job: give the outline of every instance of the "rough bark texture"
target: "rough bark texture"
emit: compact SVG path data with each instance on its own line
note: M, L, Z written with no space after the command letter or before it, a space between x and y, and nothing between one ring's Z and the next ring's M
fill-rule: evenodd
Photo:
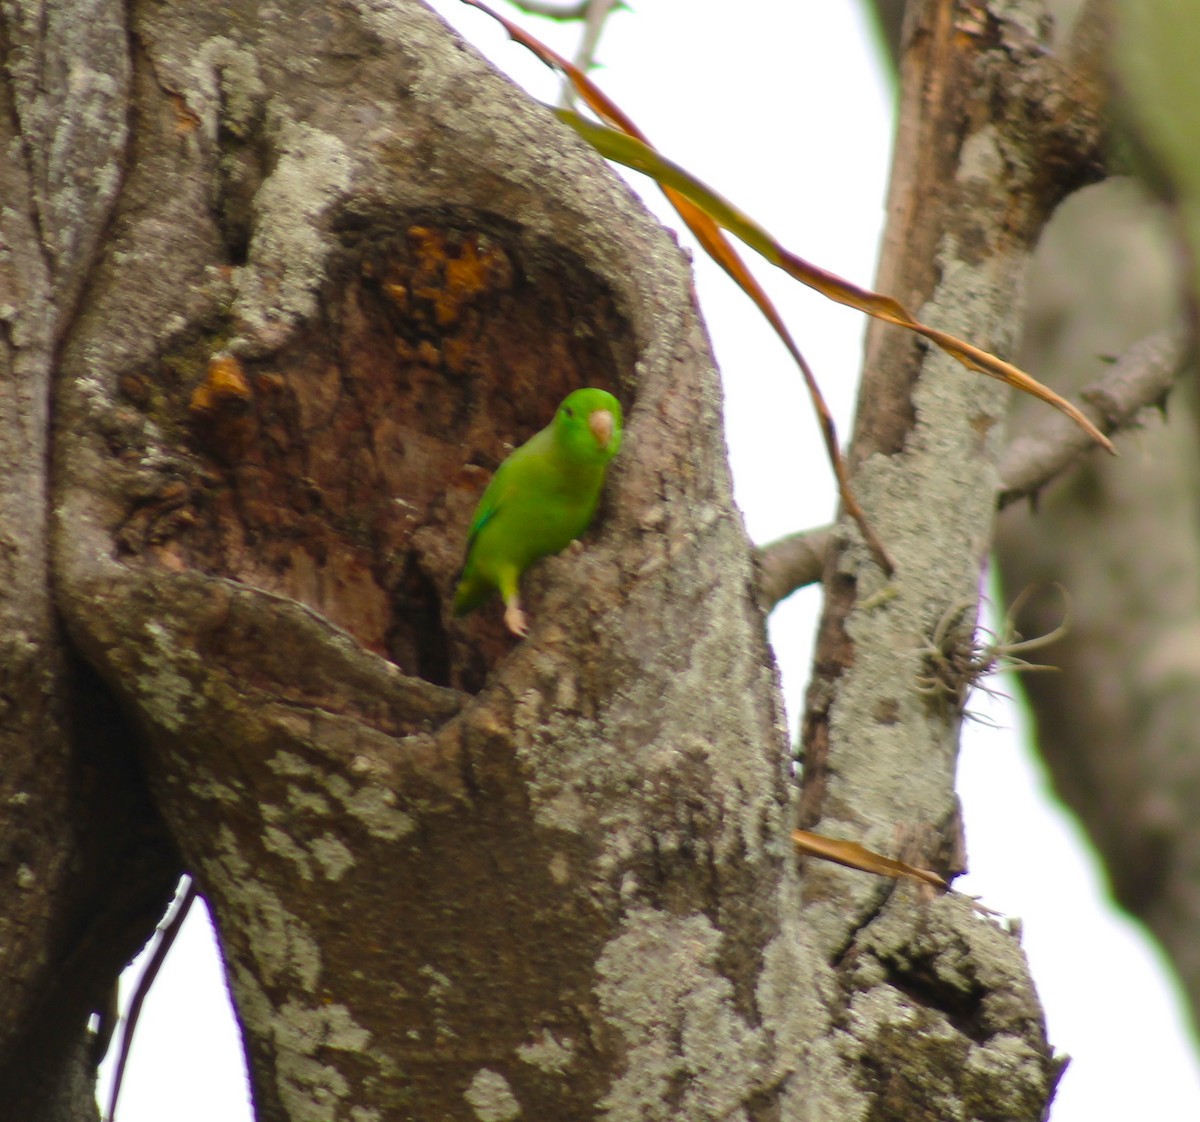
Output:
M714 373L681 255L599 162L413 2L222 6L98 3L3 9L6 238L22 255L6 278L5 409L6 656L6 795L19 811L3 821L3 921L29 942L0 973L2 1099L53 1122L89 1116L83 1025L183 863L214 909L262 1120L779 1119L1038 1118L1055 1071L1017 941L953 897L929 901L854 873L792 866L787 748L747 541L730 501ZM921 638L973 596L988 535L1003 394L893 335L876 338L855 452L860 491L901 568L886 588L847 530L836 553L809 743L805 817L884 849L956 868L952 781L957 712L921 699ZM924 319L1003 349L1047 181L1045 97L1059 92L1023 7L919 6L906 40L906 99L888 280ZM468 514L489 469L579 383L610 386L628 406L627 440L585 552L544 562L526 583L533 633L516 645L489 612L459 623L447 611Z
M885 580L845 522L826 566L827 596L805 722L802 822L955 874L964 859L953 784L961 700L969 684L970 647L983 564L990 545L1006 393L897 331L876 325L868 335L866 368L851 452L856 490L898 565L894 579ZM1060 198L1098 171L1100 132L1092 103L1072 100L1078 86L1045 47L1043 12L1037 4L962 5L932 2L909 4L901 50L901 103L897 152L889 198L889 224L877 287L898 297L924 321L972 339L1002 354L1011 352L1019 324L1024 268L1046 217ZM951 1099L970 1098L973 1070L1006 1068L1005 1099L970 1117L1038 1117L1055 1082L1056 1068L1038 1022L1036 999L1015 941L995 932L981 1010L998 1001L1015 1019L1001 1022L963 1018L962 994L937 967L913 975L913 963L944 963L978 934L979 922L967 913L945 916L919 952L906 941L931 912L905 894L840 874L806 869L808 916L826 910L835 976L864 1004L874 1003L876 1040L898 1039L914 1027L903 994L922 993L921 1028L946 1048L898 1050L872 1117L952 1117ZM863 957L876 966L865 978L854 972Z
M50 568L50 438L56 355L80 297L118 188L129 75L124 29L115 12L99 9L85 18L61 6L39 11L6 4L0 11L0 40L5 80L0 85L0 453L5 482L0 487L0 868L0 1101L9 1117L45 1119L94 1117L92 1040L87 1030L88 1014L104 1007L112 980L160 915L178 870L178 861L160 826L131 753L132 730L96 683L94 673L67 652L54 610Z
M1194 749L1198 609L1194 575L1200 562L1195 504L1196 455L1195 340L1179 328L1180 312L1195 305L1195 293L1179 292L1188 262L1180 228L1130 180L1116 180L1074 195L1055 215L1032 263L1028 320L1019 362L1064 393L1093 401L1087 387L1110 383L1095 401L1102 417L1135 419L1142 431L1121 441L1119 462L1074 448L1064 477L1045 488L1047 468L1057 475L1064 468L1063 425L1028 400L1014 399L1011 424L1015 437L1003 464L1002 505L1027 494L1035 500L1006 511L997 524L996 553L1009 601L1025 591L1035 592L1016 624L1025 637L1047 634L1061 623L1063 603L1054 583L1068 590L1071 606L1069 632L1044 655L1061 672L1022 682L1036 721L1038 746L1060 797L1078 815L1104 863L1116 899L1155 934L1181 977L1195 1022L1200 1024L1200 959L1195 934L1200 917L1200 837L1200 759ZM1122 91L1107 88L1112 12L1104 0L1050 0L1059 38L1090 73L1095 95L1106 100ZM1115 107L1123 127L1117 157L1145 156L1131 115L1121 110ZM1155 399L1162 411L1113 405ZM1165 183L1151 164L1148 180L1160 190ZM892 4L878 0L881 20Z
M46 630L46 509L53 515L53 583L72 642L118 703L137 757L128 790L148 789L215 913L248 1053L257 1112L264 1119L729 1116L772 1113L797 1070L794 990L802 986L788 845L786 744L746 540L732 509L710 358L681 256L601 164L413 3L290 8L135 5L63 9L62 20L94 37L81 45L31 10L6 9L7 94L33 102L7 118L34 262L50 259L74 314L43 346L21 463L44 466L50 357L57 359L52 487L23 488L41 544L22 560L44 598L16 603ZM613 476L605 515L585 554L547 562L529 583L535 631L516 646L488 613L457 624L447 610L469 510L504 449L538 427L568 387L610 385L631 405L626 450ZM79 70L69 110L36 102L56 52ZM57 138L72 160L58 194L37 180ZM63 1028L47 1061L66 1088L72 1035ZM46 876L44 912L88 902ZM63 1018L82 1038L90 999L71 990ZM92 814L115 814L130 796L123 787L89 803ZM46 799L64 799L71 783L42 763ZM86 962L93 989L115 974L113 956ZM22 293L22 315L39 316L49 296ZM42 1095L47 1119L79 1113ZM11 1028L19 1039L33 1016L18 1007Z

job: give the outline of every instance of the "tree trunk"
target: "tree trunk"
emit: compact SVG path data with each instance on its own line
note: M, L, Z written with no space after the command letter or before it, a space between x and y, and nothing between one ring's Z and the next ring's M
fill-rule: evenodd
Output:
M1070 397L1107 379L1127 387L1177 384L1169 395L1126 418L1119 462L1092 455L1000 516L995 552L1009 601L1023 600L1014 631L1027 638L1045 635L1064 623L1062 588L1069 594L1066 634L1044 656L1057 672L1022 679L1036 724L1037 744L1059 796L1078 816L1104 865L1117 902L1146 924L1170 959L1185 989L1194 1022L1200 1023L1200 953L1196 946L1200 769L1192 744L1197 680L1194 637L1199 614L1194 577L1200 549L1194 507L1196 405L1193 379L1197 298L1188 281L1194 260L1182 197L1191 184L1171 181L1171 166L1154 147L1157 121L1127 104L1131 76L1122 72L1101 96L1116 98L1121 132L1113 148L1123 170L1143 172L1142 180L1117 178L1073 198L1055 215L1031 265L1029 311L1018 361ZM1094 56L1093 74L1106 75L1122 60L1110 58L1115 7L1100 0L1048 0L1061 38ZM1035 444L1051 448L1058 423L1028 398L1015 398L1010 424L1019 433L1006 462L1028 480ZM1139 64L1184 80L1191 73L1139 43ZM1136 397L1099 392L1093 402L1101 413L1115 415ZM894 0L871 0L885 37L896 23Z
M6 308L6 549L5 657L12 815L1 826L10 885L0 918L28 942L0 977L9 1031L0 1043L3 1098L55 1122L95 1112L45 1088L75 1088L86 1019L183 867L195 875L216 917L260 1119L549 1118L1038 1118L1056 1072L1017 941L954 897L930 900L852 872L793 865L788 750L748 545L730 497L714 371L681 254L599 161L413 2L335 6L86 5L4 9L6 238L15 256ZM1002 395L979 378L930 361L897 335L875 340L855 451L859 488L900 568L887 588L845 527L835 563L806 769L806 818L954 871L954 705L928 705L916 688L927 664L905 654L974 591L988 538ZM915 191L945 187L945 227L893 234L893 287L932 321L999 345L1011 334L1021 267L1042 202L1030 177L996 185L1029 120L988 118L996 94L1019 80L1048 81L1031 27L999 17L985 34L932 2L911 17L896 208ZM585 551L544 562L526 580L532 635L515 644L489 610L459 622L448 611L467 520L487 473L581 384L610 387L628 407L627 439ZM1013 196L1016 234L988 225Z
M115 977L160 915L179 871L179 859L161 826L131 750L132 729L94 674L65 644L53 597L51 566L51 419L59 349L70 331L118 189L129 88L128 43L116 10L97 10L83 19L60 9L44 12L6 6L0 16L4 79L0 87L0 246L0 459L5 471L0 493L0 866L0 1006L0 1100L7 1116L32 1120L94 1117L94 1040L87 1031L88 1015L104 1008Z
M891 552L897 574L889 582L846 526L826 562L826 594L804 729L803 822L955 874L966 860L953 784L962 702L989 662L973 641L981 574L991 542L999 450L1004 442L1005 392L914 339L875 323L868 334L865 370L851 452L858 495ZM908 4L900 50L901 106L879 289L898 297L919 319L1006 354L1019 330L1025 268L1044 223L1058 200L1099 173L1102 134L1091 89L1046 51L1044 15L1038 5L991 4L968 11L952 3ZM899 1104L887 1117L950 1117L968 1101L967 1117L1037 1118L1057 1072L1039 1033L1037 1007L1016 944L941 900L924 909L889 886L841 877L837 887L823 887L836 873L806 869L806 894L831 914L834 975L855 995L850 1009L872 1008L876 1043L921 1030L888 1060L880 1102ZM971 1085L977 1070L1007 1070L1004 1099L976 1106ZM981 1000L966 1001L956 955L967 946ZM947 912L938 928L920 930L940 908ZM921 1015L913 1024L912 993L920 993ZM985 948L975 942L985 930L995 943Z

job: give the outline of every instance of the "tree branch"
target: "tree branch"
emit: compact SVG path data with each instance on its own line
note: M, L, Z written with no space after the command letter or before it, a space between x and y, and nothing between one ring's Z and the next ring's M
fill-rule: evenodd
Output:
M624 6L624 0L580 0L576 3L563 7L537 0L511 0L514 6L526 13L563 22L578 20L583 21L584 29L573 62L578 69L585 72L595 65L595 55L606 20L612 12ZM574 92L569 82L563 82L566 98L573 98Z
M821 581L825 561L834 531L834 526L826 525L789 534L756 549L759 576L758 587L766 611L771 611L781 601L802 587Z
M1129 349L1102 378L1084 388L1080 395L1090 407L1087 411L1106 436L1140 427L1145 409L1162 406L1188 359L1188 350L1181 332L1164 331L1143 339ZM1048 417L1037 433L1024 433L1010 442L1000 460L1000 483L997 495L997 510L1001 510L1022 498L1035 498L1041 489L1078 462L1095 445L1079 428L1057 413ZM827 551L833 538L833 527L826 525L790 534L760 547L756 552L759 571L759 591L768 612L795 590L821 580Z
M584 18L587 14L592 5L592 0L579 0L574 4L562 7L552 3L544 3L537 0L511 0L514 7L529 14L565 22Z
M595 65L595 54L608 16L620 6L621 0L588 0L583 14L584 22L584 32L574 60L576 66L581 70L585 71Z
M1145 408L1162 407L1186 360L1189 350L1180 332L1165 331L1143 339L1130 348L1105 376L1085 388L1080 394L1090 407L1087 411L1106 434L1138 427ZM1091 444L1083 433L1082 441L1069 431L1070 423L1058 424L1054 417L1047 418L1036 433L1021 434L1010 443L1000 461L1001 484L996 501L1001 510L1020 498L1033 497L1046 485L1079 460Z

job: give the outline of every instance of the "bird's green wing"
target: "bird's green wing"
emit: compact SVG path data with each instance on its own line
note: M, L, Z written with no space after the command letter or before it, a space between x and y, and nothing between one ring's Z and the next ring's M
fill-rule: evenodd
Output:
M480 549L480 535L484 527L494 522L513 497L514 477L512 470L512 455L500 465L484 491L476 508L469 530L462 571L456 588L454 604L456 614L462 615L472 610L487 599L495 590L492 582L477 571L481 560ZM487 558L483 558L485 571L488 567ZM491 543L488 548L493 549L496 543Z
M464 567L468 564L479 534L483 527L494 518L500 508L498 502L488 502L488 493L484 494L477 508L468 532L468 537L466 546Z
M469 530L463 570L469 568L472 554L481 531L487 524L494 520L512 497L515 483L520 475L521 455L523 449L519 448L501 463L485 489L476 508Z

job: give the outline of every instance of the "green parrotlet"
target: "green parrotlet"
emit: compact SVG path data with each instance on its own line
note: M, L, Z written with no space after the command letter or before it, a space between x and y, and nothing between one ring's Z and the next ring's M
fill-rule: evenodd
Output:
M505 603L505 623L511 632L521 637L527 633L527 622L519 600L519 580L524 571L539 558L560 552L588 528L598 505L608 464L618 451L622 440L622 411L614 395L594 387L573 391L561 404L551 422L503 460L481 497L470 527L464 566L454 597L454 614L467 614L498 592Z

